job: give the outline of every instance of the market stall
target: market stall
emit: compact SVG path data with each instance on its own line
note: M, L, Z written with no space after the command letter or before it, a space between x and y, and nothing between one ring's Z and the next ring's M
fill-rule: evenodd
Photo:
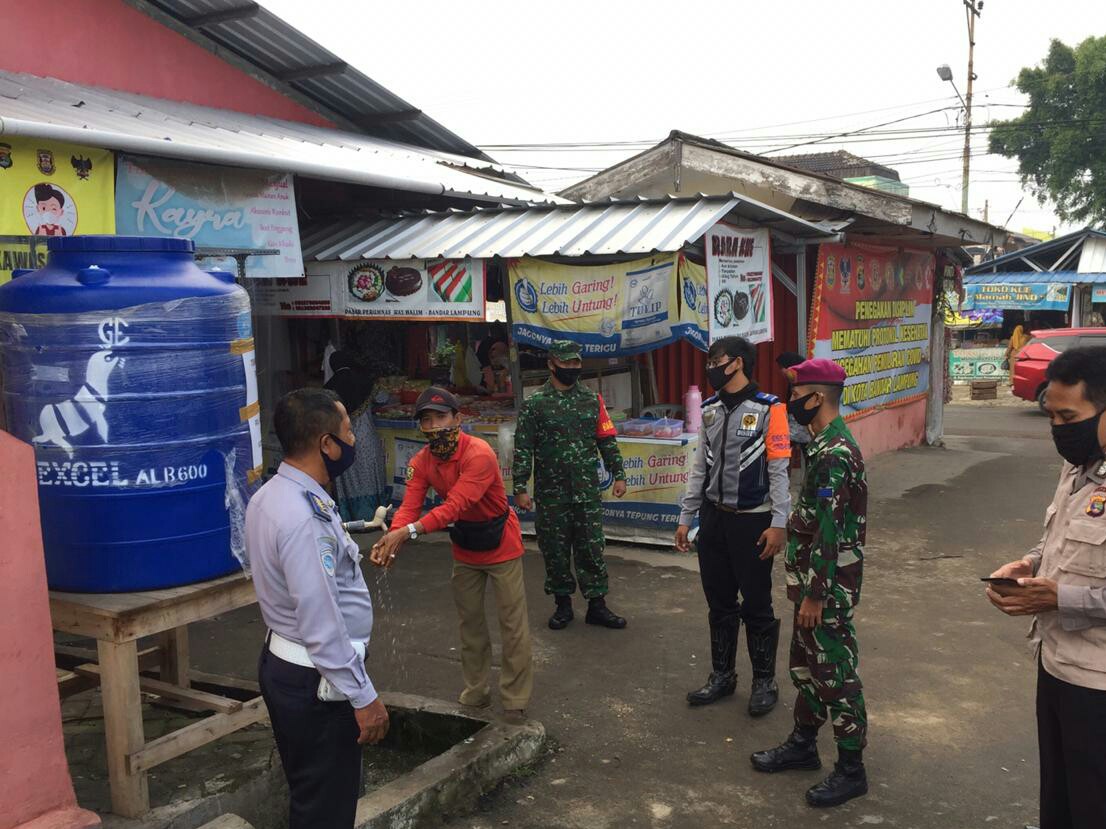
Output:
M683 339L701 349L720 336L739 333L757 343L772 340L773 239L823 238L825 230L749 199L726 197L642 200L624 203L454 212L383 221L342 234L340 228L326 228L304 242L308 276L327 280L340 346L370 321L384 353L387 330L402 329L402 343L392 360L401 371L383 377L373 390L374 424L384 446L392 502L402 499L409 460L425 443L414 419L413 400L431 382L449 386L461 399L465 428L496 448L508 492L514 491L510 471L517 406L548 379L544 352L554 339L579 342L584 359L583 382L601 393L615 422L627 476L627 494L620 500L611 495L613 477L596 457L609 537L634 541L669 543L696 449L698 424L683 417L681 400L656 400L656 379L640 356ZM506 372L471 363L484 338L504 339ZM489 301L503 297L507 328L497 335L488 322ZM523 515L525 529L533 516Z

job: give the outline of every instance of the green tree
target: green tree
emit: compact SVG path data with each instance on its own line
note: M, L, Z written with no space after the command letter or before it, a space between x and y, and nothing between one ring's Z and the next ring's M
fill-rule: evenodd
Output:
M1011 120L991 122L990 151L1019 161L1019 170L1023 181L1040 201L1051 198L1060 217L1069 222L1087 224L1106 224L1106 37L1090 37L1074 48L1056 40L1052 41L1042 66L1022 68L1015 82L1016 87L1029 97L1029 107L1022 115Z

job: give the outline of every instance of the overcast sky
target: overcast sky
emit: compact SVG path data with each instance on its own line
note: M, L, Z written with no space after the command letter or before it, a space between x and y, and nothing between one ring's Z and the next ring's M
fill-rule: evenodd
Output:
M768 154L797 143L791 153L843 148L896 168L913 196L959 210L962 141L960 104L949 84L938 79L935 66L948 62L961 93L966 92L967 33L962 0L851 0L835 2L623 2L619 0L560 0L556 3L497 0L374 2L355 0L262 0L263 4L351 64L505 164L518 166L525 179L554 191L646 148L676 129L723 140L742 149ZM1106 33L1106 3L1101 0L987 0L976 30L974 122L1016 115L1025 99L1009 84L1021 67L1041 62L1053 37L1071 44ZM974 137L969 212L980 218L987 202L991 221L1002 225L1023 196L1014 161L987 154L986 136ZM1027 193L1008 226L1051 231L1058 223L1052 210ZM807 141L907 118L884 128L911 131L897 136ZM518 147L533 144L562 145L538 150Z

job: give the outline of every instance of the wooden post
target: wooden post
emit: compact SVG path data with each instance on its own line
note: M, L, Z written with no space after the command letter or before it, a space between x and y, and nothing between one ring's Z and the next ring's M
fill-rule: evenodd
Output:
M161 680L182 687L189 687L190 683L189 668L189 641L187 624L162 633L161 636L161 665L160 676Z
M119 643L99 641L98 646L108 768L113 812L124 817L139 817L149 810L148 782L145 773L131 774L128 770L127 759L129 755L142 749L145 744L138 671L137 644L135 640Z

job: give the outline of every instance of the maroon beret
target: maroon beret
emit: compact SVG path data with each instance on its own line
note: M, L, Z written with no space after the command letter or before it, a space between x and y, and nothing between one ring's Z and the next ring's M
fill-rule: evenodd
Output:
M803 362L788 369L786 373L792 385L830 385L843 386L847 377L845 370L832 360L821 358L817 358Z

